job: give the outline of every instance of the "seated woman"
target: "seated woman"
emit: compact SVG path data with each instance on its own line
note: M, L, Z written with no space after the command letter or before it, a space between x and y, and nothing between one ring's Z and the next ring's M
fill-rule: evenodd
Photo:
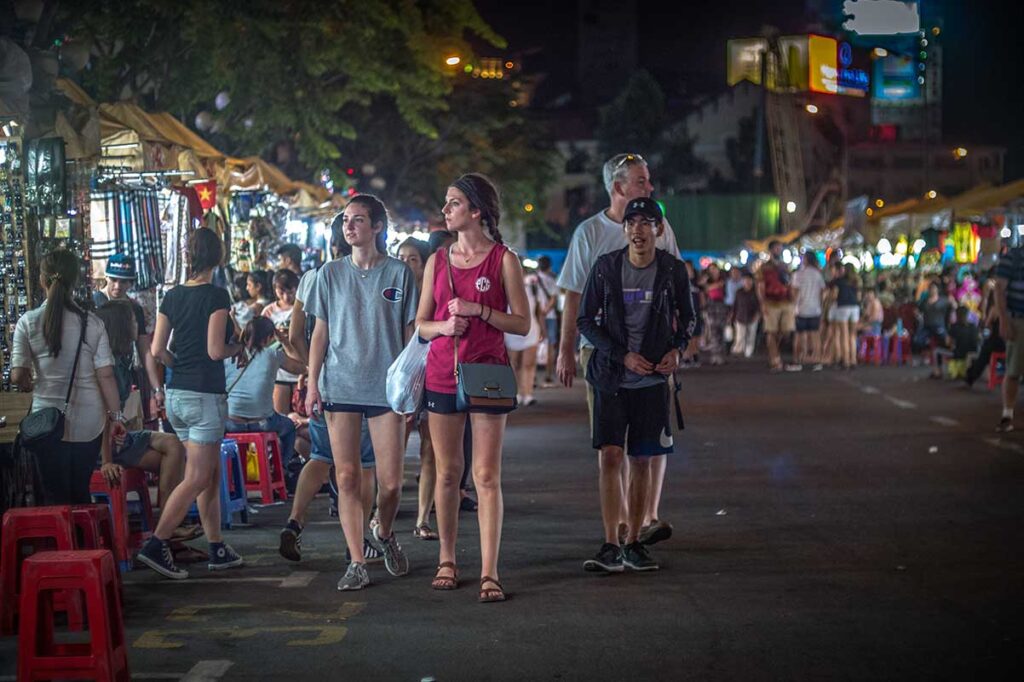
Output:
M296 427L292 420L274 410L273 397L274 382L280 368L298 375L306 370L288 339L287 334L277 332L273 323L268 317L256 316L246 326L242 335L242 342L249 357L249 363L240 369L230 359L224 362L226 375L228 410L228 418L225 423L226 433L276 432L281 442L283 466L287 473L294 452ZM272 346L275 340L279 340L282 346Z
M111 485L119 483L124 468L138 468L158 476L158 506L161 510L168 497L184 477L185 447L175 434L141 429L141 409L137 407L134 414L125 413L128 431L122 444L114 448L110 461L100 462L100 470ZM104 323L114 361L114 374L118 388L121 410L125 411L126 402L133 392L132 379L133 350L136 342L137 324L130 302L126 300L111 300L96 310L96 316ZM199 530L198 526L183 526L175 531L172 540L196 538ZM180 549L172 543L172 550ZM175 557L186 561L188 557Z

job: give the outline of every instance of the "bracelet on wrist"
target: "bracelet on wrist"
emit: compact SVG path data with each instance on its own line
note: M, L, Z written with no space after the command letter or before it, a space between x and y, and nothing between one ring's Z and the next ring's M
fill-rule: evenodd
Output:
M107 411L106 413L108 421L113 422L124 422L124 416L122 410L116 411Z

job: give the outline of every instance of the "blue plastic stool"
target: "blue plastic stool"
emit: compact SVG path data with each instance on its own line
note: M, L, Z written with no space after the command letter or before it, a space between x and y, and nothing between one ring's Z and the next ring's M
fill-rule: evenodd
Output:
M232 529L232 518L234 513L239 513L241 523L248 523L247 501L242 461L236 440L230 439L224 439L221 444L220 453L220 466L221 470L220 485L221 529L228 530ZM188 512L188 519L197 521L199 517L197 505L194 501Z

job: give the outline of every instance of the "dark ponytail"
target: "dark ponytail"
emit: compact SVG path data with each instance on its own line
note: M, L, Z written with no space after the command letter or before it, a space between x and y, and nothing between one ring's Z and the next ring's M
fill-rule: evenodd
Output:
M64 249L50 251L40 262L40 270L46 289L46 309L44 313L43 326L44 339L53 357L58 357L61 350L63 329L63 314L66 309L80 314L81 310L73 300L72 293L78 281L80 265L76 255Z
M189 265L189 277L193 278L204 272L221 265L223 259L224 249L223 240L212 230L208 228L199 228L193 232L190 238L188 247Z
M500 215L500 198L498 190L492 181L484 175L479 173L466 173L450 185L465 194L472 208L481 211L481 223L490 238L499 245L504 243L499 229Z
M387 254L387 240L388 214L386 208L379 198L370 194L357 194L350 199L349 203L356 203L365 207L369 214L371 226L375 227L378 223L382 223L382 228L375 238L375 246L379 253Z
M242 332L241 338L241 342L248 352L250 357L264 348L268 339L275 336L275 327L273 322L269 318L262 316L257 316L248 322Z

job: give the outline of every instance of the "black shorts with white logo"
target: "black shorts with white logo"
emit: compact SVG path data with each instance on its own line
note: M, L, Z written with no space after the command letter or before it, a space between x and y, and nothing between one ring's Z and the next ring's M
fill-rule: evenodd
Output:
M627 455L637 457L652 456L672 453L674 448L669 409L669 387L667 381L655 385L637 389L620 388L615 394L595 388L594 395L593 432L593 448L598 449L605 446L626 447L628 439Z

